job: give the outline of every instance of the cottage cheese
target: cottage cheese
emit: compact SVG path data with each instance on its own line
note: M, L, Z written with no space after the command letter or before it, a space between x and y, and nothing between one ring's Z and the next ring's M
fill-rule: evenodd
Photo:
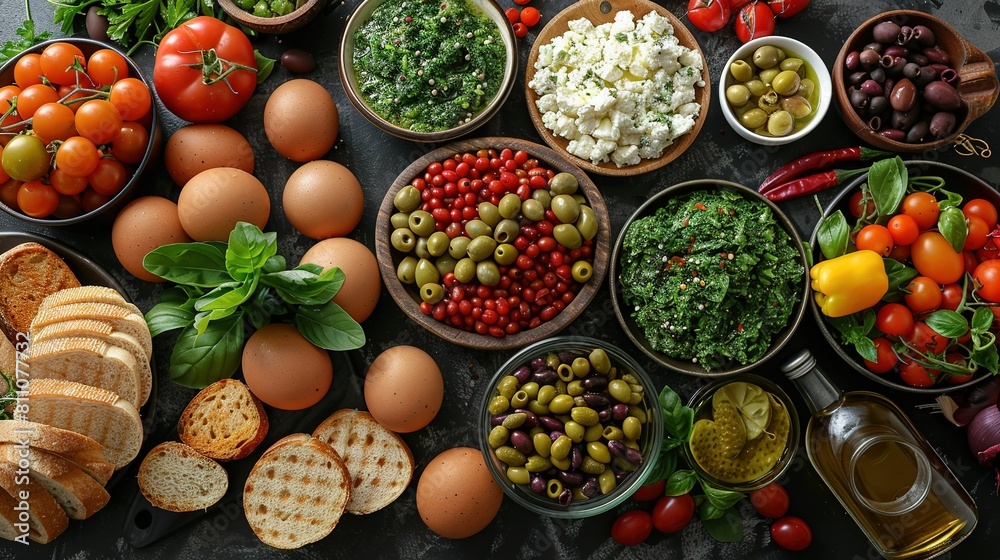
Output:
M668 20L653 11L637 21L629 10L616 13L614 22L596 26L584 17L568 23L569 31L540 47L533 78L528 85L540 96L536 103L545 126L559 136L569 140L568 152L597 164L611 160L619 167L639 164L641 159L658 158L675 139L692 130L701 108L695 100L695 87L704 87L702 59L699 52L680 45Z

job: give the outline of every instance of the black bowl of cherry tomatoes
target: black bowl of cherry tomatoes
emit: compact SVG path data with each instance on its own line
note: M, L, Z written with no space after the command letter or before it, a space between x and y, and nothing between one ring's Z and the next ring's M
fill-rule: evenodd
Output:
M158 122L152 83L136 63L115 47L90 39L66 38L41 43L12 58L0 68L0 208L18 219L43 226L59 226L77 224L99 216L110 221L121 206L130 198L157 151L162 135Z
M868 250L880 256L888 286L882 297L872 293L873 305L839 317L829 317L823 301L813 300L812 308L822 332L835 351L858 372L884 385L912 393L939 394L968 387L997 373L996 331L1000 313L1000 251L997 239L997 213L1000 208L1000 194L983 180L955 167L931 161L907 161L896 160L906 174L891 172L888 176L904 176L906 188L892 187L884 173L863 175L846 186L829 205L811 239L814 262L819 266L833 258L831 247L839 244L846 256ZM839 278L859 278L866 273L856 261L851 272ZM811 272L814 290L821 291L815 266ZM855 297L867 288L859 285L848 290ZM882 274L873 275L882 283Z

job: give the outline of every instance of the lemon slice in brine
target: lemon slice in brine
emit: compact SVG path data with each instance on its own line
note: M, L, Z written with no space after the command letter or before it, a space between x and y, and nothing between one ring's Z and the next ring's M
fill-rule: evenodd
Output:
M720 387L713 396L713 408L717 409L725 403L735 407L744 425L748 442L754 440L766 431L771 421L772 406L768 394L757 385L744 382L733 382Z

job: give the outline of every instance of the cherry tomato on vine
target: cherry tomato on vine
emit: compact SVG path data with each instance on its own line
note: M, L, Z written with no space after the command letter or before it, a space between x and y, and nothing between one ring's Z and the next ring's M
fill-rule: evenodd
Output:
M971 373L960 374L956 373L945 373L945 380L948 384L955 385L959 385L968 382L972 380L973 374ZM963 367L967 367L965 356L958 352L949 352L946 356L946 361L951 364Z
M81 50L73 44L62 42L57 42L46 47L41 54L40 65L44 75L52 83L59 85L73 85L77 83L78 74L86 72L86 60ZM87 78L83 77L80 85L88 86L92 85Z
M877 312L875 325L877 329L887 336L896 337L902 336L908 334L913 327L914 322L912 310L904 305L895 302L883 305Z
M810 0L765 0L777 18L789 18L799 13L809 5Z
M914 323L914 329L902 339L912 348L921 353L941 354L947 347L950 339L938 333L921 320Z
M789 496L785 488L778 483L771 483L761 488L750 492L749 497L751 503L756 511L761 515L767 518L776 519L785 515L789 509L790 501Z
M756 1L742 7L737 15L734 26L737 37L744 43L760 37L772 36L775 28L775 18L774 13L765 3Z
M919 235L917 239L911 246L911 261L919 273L930 278L939 284L946 284L956 282L961 278L965 271L965 266L962 254L955 251L945 237L936 231L925 231Z
M519 22L513 24L512 26L515 37L522 38L526 37L527 33L527 26L523 23L519 21Z
M34 132L45 144L58 140L64 140L76 135L75 122L75 115L72 109L60 103L47 103L38 108L34 113L32 122Z
M22 119L27 119L32 117L38 108L47 103L59 102L59 97L57 92L53 87L42 84L35 84L23 88L21 92L17 97L17 109L18 113Z
M0 202L11 208L17 208L17 193L22 183L14 179L9 179L1 184L0 185Z
M771 526L771 535L774 542L786 550L797 551L801 551L808 547L812 539L812 532L808 524L800 518L792 516L788 516L777 520Z
M981 262L1000 258L1000 248L997 247L996 242L996 238L990 237L987 241L983 248L975 251L976 259Z
M520 5L527 5L532 0L514 0L514 3Z
M897 214L890 219L886 226L891 234L896 245L909 245L913 243L919 235L920 229L915 219L911 216L904 214Z
M32 85L43 83L42 77L43 73L40 65L41 55L36 53L23 54L15 65L14 72L14 81L22 89Z
M59 203L55 211L53 211L52 216L61 219L71 218L79 215L83 213L83 209L79 197L71 196L61 195L59 199Z
M41 218L48 216L54 212L58 206L59 202L59 194L49 185L44 184L39 180L24 182L18 190L17 199L17 204L21 211L32 217Z
M981 298L994 303L1000 302L1000 260L991 260L982 262L978 265L973 274L977 293Z
M921 230L926 230L934 227L937 223L940 210L939 203L934 195L926 192L916 192L908 195L904 198L901 208L903 214L911 216L917 223Z
M126 59L119 53L111 49L101 49L94 52L90 57L87 63L87 72L92 82L98 86L109 86L113 84L117 81L128 77L129 73L128 65Z
M902 362L899 366L899 374L902 380L908 385L914 387L930 387L934 385L937 378L938 370L929 370L923 366L914 362Z
M689 492L678 496L664 496L659 499L654 506L652 513L653 526L659 531L669 534L679 532L689 524L694 516L695 502Z
M904 262L908 260L911 254L912 245L896 245L890 253L888 258L890 258L900 262Z
M119 192L126 184L128 177L128 173L124 166L116 160L109 158L101 158L95 170L87 177L90 187L97 193L102 195L113 196Z
M963 207L962 210L966 217L975 216L986 222L988 229L992 231L997 226L998 220L998 211L994 204L984 199L978 198L969 200Z
M16 97L20 94L21 90L17 85L9 85L0 88L0 115L6 113L12 105L12 99ZM23 120L18 113L14 112L0 120L0 127L5 127L12 126Z
M79 90L71 85L63 85L58 87L59 98L75 113L88 95L85 91Z
M0 163L7 175L16 180L24 182L37 180L44 176L49 169L51 161L51 156L46 150L43 142L38 137L27 135L17 135L9 140L0 156Z
M711 32L719 30L727 24L731 14L728 0L689 0L687 8L687 17L695 27L702 31Z
M120 112L110 101L95 99L83 103L75 115L75 125L77 132L97 145L112 143L118 136L122 128L123 122Z
M883 337L879 337L872 340L875 346L877 354L875 363L863 358L864 365L872 372L882 374L890 371L897 365L898 357L895 353L889 340Z
M504 11L505 15L510 23L514 24L520 21L520 13L518 9L512 7L508 8Z
M56 166L68 175L78 177L86 177L96 169L100 159L100 152L91 140L81 136L75 136L66 140L58 147L55 157Z
M125 164L136 164L140 162L144 156L149 142L149 133L141 124L134 122L124 122L118 136L112 144L111 152L115 159Z
M70 196L78 194L84 191L88 185L88 179L85 177L75 177L68 175L59 169L54 169L49 174L48 180L50 184L59 194Z
M904 297L907 306L914 314L932 311L936 310L941 306L943 295L939 284L930 278L923 276L917 276L910 281L906 288L906 293Z
M535 7L526 7L521 10L520 17L520 21L530 28L538 24L541 18L541 14Z
M651 515L645 511L639 510L632 510L624 513L617 518L613 524L611 532L612 538L619 543L626 546L633 546L641 543L651 534L653 526Z
M849 200L849 210L852 216L856 218L859 218L863 216L872 216L876 211L875 205L873 199L869 196L864 201L864 206L861 205L866 194L861 190L856 190L851 196Z
M632 494L632 498L638 501L649 501L658 499L664 495L666 480L663 480L641 486Z
M150 113L152 102L150 91L142 81L135 78L125 78L115 83L111 88L109 101L118 108L124 121L135 121Z
M99 208L108 202L111 198L110 196L102 195L91 189L86 189L80 196L80 201L84 212L90 212Z
M953 311L957 309L961 302L963 294L963 289L961 285L956 283L951 283L942 287L942 297L941 308Z
M893 237L889 230L884 226L876 224L871 224L862 228L858 234L855 243L859 250L870 250L875 252L884 257L889 255L893 247L894 243Z
M971 215L966 217L968 228L968 232L965 243L963 247L966 250L976 250L981 248L985 245L991 230L986 221L979 216Z

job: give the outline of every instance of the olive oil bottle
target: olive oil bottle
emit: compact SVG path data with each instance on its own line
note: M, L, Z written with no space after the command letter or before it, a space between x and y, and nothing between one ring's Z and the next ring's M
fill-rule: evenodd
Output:
M901 409L881 395L869 392L840 392L817 367L815 359L808 350L801 350L781 368L804 398L811 412L805 435L805 444L809 459L826 484L846 509L881 555L889 559L926 559L935 557L951 549L969 535L977 524L978 512L972 498L916 429Z

